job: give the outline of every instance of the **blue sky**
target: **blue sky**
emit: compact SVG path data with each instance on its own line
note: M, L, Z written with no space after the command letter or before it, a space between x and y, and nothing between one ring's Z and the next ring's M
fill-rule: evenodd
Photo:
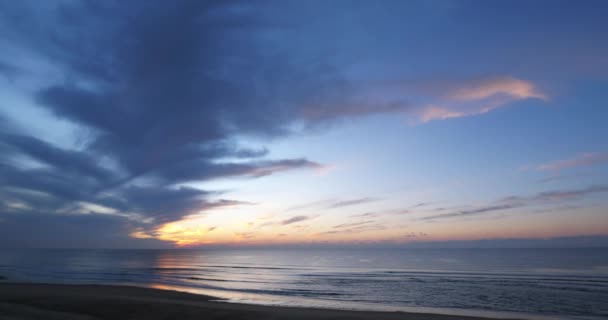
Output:
M608 178L608 112L604 106L608 96L607 5L601 1L333 1L203 2L199 1L155 2L24 1L0 3L0 230L3 246L166 247L208 245L364 244L389 245L487 239L536 239L608 236L607 208Z

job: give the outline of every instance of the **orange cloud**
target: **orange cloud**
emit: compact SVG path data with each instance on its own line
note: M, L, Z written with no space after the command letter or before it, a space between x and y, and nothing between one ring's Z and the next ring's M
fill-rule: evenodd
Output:
M423 86L423 91L431 95L431 99L433 103L421 108L417 108L415 112L423 123L435 120L442 120L482 114L489 112L513 102L528 99L535 99L546 100L549 98L545 94L538 90L537 86L532 82L511 77L497 77L491 78L475 80L452 82L444 82Z
M179 246L187 246L198 245L208 243L214 243L213 239L209 239L208 234L216 229L216 227L198 226L200 225L192 226L187 226L183 225L178 222L171 222L163 225L156 230L156 238L161 240L173 242L175 244ZM132 234L132 236L137 236L136 234Z
M496 78L474 81L466 83L459 87L453 89L447 94L448 98L452 100L469 101L475 101L493 97L499 95L503 95L515 100L534 98L546 100L547 96L536 88L536 85L532 82L511 77Z
M432 105L424 108L419 111L418 114L422 122L427 122L433 120L443 120L451 118L456 118L466 116L466 114L462 112L451 110L449 108L438 106Z

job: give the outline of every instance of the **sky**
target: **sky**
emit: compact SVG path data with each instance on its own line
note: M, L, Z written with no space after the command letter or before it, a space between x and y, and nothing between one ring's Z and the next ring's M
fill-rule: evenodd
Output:
M604 1L169 1L27 1L0 1L0 247L165 248L219 246L399 246L433 244L608 245L608 21L608 4Z

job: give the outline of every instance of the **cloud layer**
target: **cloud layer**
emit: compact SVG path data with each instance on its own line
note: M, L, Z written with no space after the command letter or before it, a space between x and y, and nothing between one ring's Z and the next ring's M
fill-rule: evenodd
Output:
M217 199L218 193L184 186L187 182L226 178L257 178L295 169L321 168L320 164L303 158L287 159L266 159L268 150L239 147L236 137L242 135L276 137L289 134L294 123L302 120L300 107L315 99L329 100L324 83L311 80L310 75L332 74L315 65L295 67L279 52L270 55L258 37L276 27L247 13L247 5L191 1L164 2L138 1L126 4L85 2L49 4L42 16L28 3L2 6L2 23L8 26L5 45L38 52L47 61L60 69L59 79L41 84L34 94L37 103L58 118L64 119L82 128L84 145L78 148L55 144L21 130L3 129L0 133L1 160L0 164L2 229L15 223L47 214L58 220L83 221L69 217L85 214L117 217L121 230L130 228L153 236L160 225L213 208L242 203L231 199ZM2 70L19 70L8 61L3 61ZM242 14L232 9L241 6L245 9Z

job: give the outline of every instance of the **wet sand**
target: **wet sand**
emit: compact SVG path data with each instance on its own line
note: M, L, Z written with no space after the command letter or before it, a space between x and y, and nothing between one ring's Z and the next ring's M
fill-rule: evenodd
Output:
M213 297L166 290L124 286L35 284L2 283L0 287L0 320L41 319L60 320L127 319L137 320L178 319L232 320L237 319L352 319L387 320L391 319L412 320L481 320L486 318L399 312L369 312L287 307L261 306L222 302Z

